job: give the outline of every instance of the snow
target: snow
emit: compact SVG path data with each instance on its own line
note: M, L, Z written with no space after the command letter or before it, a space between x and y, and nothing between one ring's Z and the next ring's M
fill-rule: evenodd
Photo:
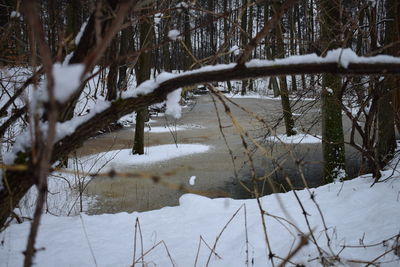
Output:
M196 176L191 176L189 179L189 184L193 186L194 185L195 185Z
M348 178L348 176L345 169L336 167L333 171L333 173L337 173L336 174L335 182L339 182L343 181L347 176Z
M225 96L229 98L253 98L258 99L277 100L281 100L281 96L275 97L269 95L257 93L253 93L251 92L245 95L230 93L226 93ZM301 96L302 97L293 96L289 96L290 100L296 100L300 98L303 101L315 101L315 99L313 98L309 98Z
M179 75L167 72L161 72L155 79L149 80L146 81L142 83L137 87L133 90L128 90L123 92L121 96L124 99L132 97L136 97L141 95L145 95L150 93L154 91L160 84L168 80L178 77Z
M251 266L270 266L261 222L259 209L255 200L212 199L192 194L186 194L181 197L179 206L146 212L107 214L92 216L84 215L69 217L60 217L44 214L35 248L39 248L34 262L38 266L93 266L95 260L98 266L127 266L132 264L134 252L134 239L137 243L135 260L140 262L142 244L144 257L143 262L146 266L171 266L171 260L167 255L167 247L175 266L193 266L197 257L197 266L206 266L206 262L210 258L210 266L246 266L246 261L251 262ZM361 266L349 260L371 260L391 249L394 243L390 241L382 243L383 240L398 234L400 213L399 202L400 178L396 176L390 180L371 186L373 179L369 177L362 177L343 183L330 184L310 190L322 211L327 228L326 233L330 238L330 249L327 241L321 217L307 190L297 191L318 244L327 256L337 253L342 264L336 262L335 266ZM261 197L261 204L268 214L281 217L285 220L265 215L267 230L272 253L284 259L297 244L301 233L309 233L302 211L293 193L289 192ZM4 243L0 248L0 266L21 266L30 224L30 222L12 225L0 235ZM317 259L319 253L311 240L290 261L308 266L321 266ZM379 261L382 267L398 266L400 258L391 251ZM206 245L213 247L216 242L215 251L219 256L212 255ZM135 233L135 220L140 224L140 232ZM387 177L393 171L387 171L383 174ZM162 240L165 245L156 245ZM379 245L367 247L375 242ZM347 247L352 245L361 247L355 248ZM275 263L280 264L279 260L275 258ZM201 237L207 244L200 242ZM216 238L221 235L217 243Z
M162 14L163 13L156 13L154 16L154 23L157 25L161 22Z
M151 126L151 123L155 123L157 121L153 120L150 120L149 123L148 127L145 127L145 131L147 132L154 133L166 133L178 131L182 131L189 130L195 128L199 129L200 128L204 128L203 126L194 124L180 125L176 125L156 126Z
M244 95L232 93L226 93L225 96L229 98L248 98L263 99L280 100L280 96L279 98L276 98L269 96L257 93L253 93L249 92L248 94Z
M178 37L180 34L180 32L176 29L172 29L174 30L170 30L168 33L168 38L174 41L176 41Z
M11 18L17 18L21 17L21 14L17 11L12 11L10 15Z
M204 153L210 150L210 146L199 144L164 144L166 145L153 146L146 148L146 153L143 155L132 155L131 149L115 150L104 152L89 156L80 158L80 162L94 170L103 169L100 171L108 171L113 169L118 170L145 164L153 164L159 162L168 160L179 157L188 156L198 153Z
M165 133L179 131L187 130L187 128L181 127L182 126L172 127L173 126L169 127L158 126L154 127L150 126L145 128L145 132L156 133Z
M67 136L72 134L81 124L87 121L99 113L111 106L110 102L98 100L96 104L90 112L85 115L72 118L71 120L61 123L57 121L56 128L56 137L54 142L56 142ZM5 153L3 158L5 164L9 165L13 164L16 158L18 153L26 150L32 142L31 141L31 137L30 130L26 129L17 137L15 142L11 150ZM40 125L42 133L47 134L47 122Z
M88 22L88 20L83 23L82 24L80 30L76 36L75 39L75 45L78 45L81 39L81 37L82 37Z
M182 89L180 88L172 92L167 95L166 106L166 110L165 114L174 117L175 119L179 119L181 116L182 107L181 106L179 103L181 96Z
M288 144L309 143L321 143L322 138L320 136L307 134L303 133L299 133L299 134L288 136L285 134L279 134L281 135L267 137L265 140L269 142L280 142Z
M75 132L76 129L83 123L87 121L93 117L97 114L100 113L112 105L109 103L111 102L98 100L96 104L90 112L85 115L72 118L71 120L61 123L57 123L56 134L56 141L60 140L66 136L70 135Z
M235 55L239 55L240 53L240 48L236 45L235 45L231 47L229 51L229 53L233 53Z
M8 165L12 165L14 162L17 156L18 152L20 152L25 151L25 150L31 143L31 136L29 131L24 131L19 135L17 136L14 144L11 151L8 151L4 153L3 158L4 164Z
M189 7L187 3L185 2L180 2L175 6L178 8L188 8Z
M383 63L390 64L388 63L400 64L400 58L386 55L380 55L372 57L360 57L353 51L349 48L344 49L340 48L338 49L330 50L325 57L321 57L315 54L301 55L296 55L281 59L269 60L264 60L254 59L247 63L246 62L246 67L264 67L280 65L305 64L311 64L334 63L338 63L341 67L346 68L348 67L350 63L361 63L368 64Z
M67 66L72 57L74 53L72 52L68 54L67 54L64 59L62 63L63 66Z
M67 101L72 94L77 90L81 82L82 75L85 67L84 64L63 65L59 63L54 63L53 67L54 89L55 97L60 103Z

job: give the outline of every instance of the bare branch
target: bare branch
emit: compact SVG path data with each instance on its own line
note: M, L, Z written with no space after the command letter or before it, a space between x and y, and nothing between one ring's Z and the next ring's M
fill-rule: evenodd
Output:
M248 45L244 48L242 53L238 59L237 63L240 65L244 64L249 58L252 52L261 41L261 40L265 38L273 28L275 28L289 8L293 7L294 5L298 0L289 0L284 3L278 13L277 11L273 16L263 28L260 32L258 32L256 36L250 41Z

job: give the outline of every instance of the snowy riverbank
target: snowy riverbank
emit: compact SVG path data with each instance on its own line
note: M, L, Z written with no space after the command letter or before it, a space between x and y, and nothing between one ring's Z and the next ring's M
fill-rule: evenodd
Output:
M209 260L209 266L247 266L246 260L249 266L270 266L260 213L256 200L211 199L187 193L180 198L180 206L139 213L124 213L89 216L83 214L73 217L56 217L44 214L37 242L38 253L35 261L38 266L126 266L132 264L134 255L137 263L143 262L148 266L205 266ZM378 183L371 187L373 181L371 177L362 177L343 183L330 184L314 189L297 191L296 193L306 213L310 228L306 224L302 209L293 192L266 196L261 199L262 207L269 215L264 215L271 252L275 255L274 262L280 264L279 257L284 258L296 248L302 234L308 235L312 228L314 237L323 256L333 261L332 257L337 256L339 261L347 266L358 266L361 261L372 261L387 251L386 255L375 260L383 266L398 266L400 258L392 250L395 241L381 242L398 234L400 229L400 180L397 172L389 170L384 173L383 179L395 174L385 182ZM2 245L0 249L0 266L21 266L30 223L26 222L20 225L14 224L1 234ZM320 266L318 249L310 236L308 244L301 248L289 261L307 266ZM135 229L135 221L140 222L140 229ZM314 196L318 206L313 202L310 196ZM209 247L214 247L215 253L211 253ZM323 219L328 230L324 231ZM133 252L136 239L136 254ZM328 246L327 237L331 240ZM319 206L323 216L318 211Z

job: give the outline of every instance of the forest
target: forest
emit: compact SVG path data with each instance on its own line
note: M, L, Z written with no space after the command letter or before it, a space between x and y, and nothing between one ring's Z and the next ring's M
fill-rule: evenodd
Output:
M56 265L148 266L398 266L400 259L399 158L396 138L400 131L400 0L83 0L2 0L0 6L0 153L0 266L52 266ZM115 201L118 192L100 188L109 183L123 191L122 201L128 208ZM126 183L121 180L145 180L146 185ZM147 194L145 204L139 204L141 195ZM60 256L56 249L69 251Z

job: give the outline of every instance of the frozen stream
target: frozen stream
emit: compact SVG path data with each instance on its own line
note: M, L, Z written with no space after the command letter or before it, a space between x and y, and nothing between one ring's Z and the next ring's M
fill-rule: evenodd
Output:
M175 185L183 185L190 189L211 193L215 197L228 195L233 198L247 198L251 196L235 177L230 154L220 133L218 121L213 102L209 95L197 96L192 104L183 109L183 117L176 123L188 129L175 132L179 144L202 144L212 147L208 152L179 157L146 165L127 166L117 172L141 172L160 176L163 181ZM89 184L87 193L91 196L96 196L97 202L89 207L88 213L93 214L105 213L141 211L160 208L164 206L177 205L179 198L184 192L154 182L148 179L139 179L119 177L113 178L96 178ZM320 184L322 178L321 155L321 144L303 144L299 145L285 145L265 146L269 153L266 158L258 152L252 153L257 176L261 177L275 168L272 158L280 161L284 160L283 169L271 175L276 178L282 177L283 173L291 178L296 187L302 187L296 165L291 157L287 157L287 151L292 150L295 158L302 159L305 164L303 170L309 186L316 186ZM109 150L130 148L132 144L133 128L126 128L115 132L101 135L87 141L78 153L79 156L97 153ZM238 175L244 183L248 182L250 175L248 160L240 138L221 104L218 104L223 129L230 147L234 154ZM280 100L272 99L248 98L235 98L231 99L245 108L262 116L269 121L273 121L280 116ZM298 129L310 129L311 134L320 134L319 123L314 123L319 117L319 104L308 100L297 103L293 112L297 114L304 114L295 122ZM265 127L247 114L236 107L230 105L232 112L242 126L248 130L254 137L260 137L266 132ZM171 132L148 132L146 136L146 146L154 146L168 144L175 144ZM358 161L354 150L347 148L348 168L349 175L355 175L358 167ZM165 116L153 118L152 127L164 126L166 122ZM267 192L271 191L260 184L260 190ZM277 133L284 133L284 128L280 125ZM345 128L349 127L349 122L345 119ZM286 190L288 186L281 186L279 190Z

